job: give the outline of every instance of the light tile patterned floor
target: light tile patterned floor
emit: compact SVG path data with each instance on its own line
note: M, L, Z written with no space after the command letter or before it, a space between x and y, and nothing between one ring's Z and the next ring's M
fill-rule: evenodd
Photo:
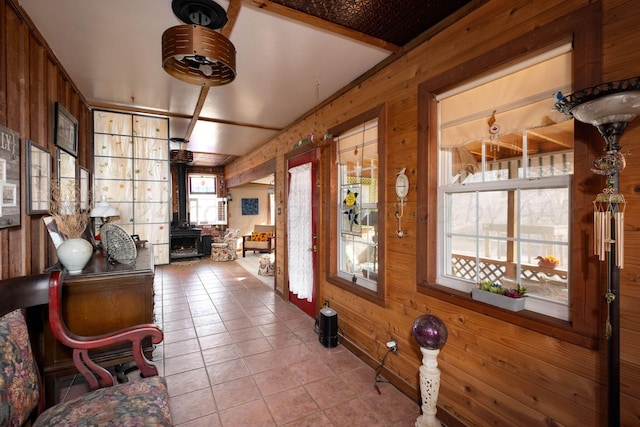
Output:
M165 331L165 341L154 351L154 357L169 386L171 412L175 425L184 427L283 426L413 426L420 413L419 406L388 383L379 383L380 394L374 389L375 371L339 344L330 350L322 346L314 329L314 321L295 306L284 301L271 289L234 262L214 262L204 260L190 265L157 266L155 279L157 322Z

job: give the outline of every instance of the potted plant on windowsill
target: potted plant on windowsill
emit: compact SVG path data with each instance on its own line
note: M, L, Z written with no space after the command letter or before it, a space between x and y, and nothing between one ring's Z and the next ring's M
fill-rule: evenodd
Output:
M494 283L488 280L475 285L477 286L472 289L472 299L512 311L520 311L524 309L526 292L526 288L518 284L517 284L515 288L505 288L499 283Z
M538 260L538 266L541 267L554 269L558 266L560 262L559 259L551 255L546 255L548 256L539 256L535 258Z

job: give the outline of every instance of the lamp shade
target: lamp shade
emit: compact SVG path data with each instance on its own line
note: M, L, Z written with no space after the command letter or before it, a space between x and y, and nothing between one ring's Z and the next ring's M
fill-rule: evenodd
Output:
M605 83L581 90L560 99L555 105L555 109L573 117L582 122L597 126L614 123L629 122L640 114L640 76L632 78Z
M108 203L105 199L95 205L90 214L91 217L107 218L111 217L115 217L119 216L119 211Z
M448 337L448 332L446 326L437 316L424 314L416 318L413 324L412 331L413 336L420 346L432 350L440 350L445 344Z

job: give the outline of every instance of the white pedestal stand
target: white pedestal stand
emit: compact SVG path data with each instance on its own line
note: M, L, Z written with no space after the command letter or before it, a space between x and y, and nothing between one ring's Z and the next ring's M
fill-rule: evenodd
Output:
M415 425L417 427L441 427L441 423L436 417L438 396L440 384L440 371L437 367L437 357L440 350L438 349L433 350L421 347L421 351L423 355L422 364L420 368L420 379L422 403L422 415L417 418Z

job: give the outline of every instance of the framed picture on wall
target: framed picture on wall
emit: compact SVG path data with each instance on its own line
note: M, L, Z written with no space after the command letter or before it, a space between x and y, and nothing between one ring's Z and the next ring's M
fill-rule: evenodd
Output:
M36 214L49 213L51 186L51 153L45 148L30 140L26 140L26 183L27 213L31 215Z
M20 226L21 221L20 208L20 152L19 133L0 125L0 139L2 142L0 149L0 228Z
M259 211L259 203L258 205L259 198L242 198L241 203L242 215L258 215Z
M58 102L55 103L55 126L54 139L55 145L72 155L77 157L78 139L78 121Z

